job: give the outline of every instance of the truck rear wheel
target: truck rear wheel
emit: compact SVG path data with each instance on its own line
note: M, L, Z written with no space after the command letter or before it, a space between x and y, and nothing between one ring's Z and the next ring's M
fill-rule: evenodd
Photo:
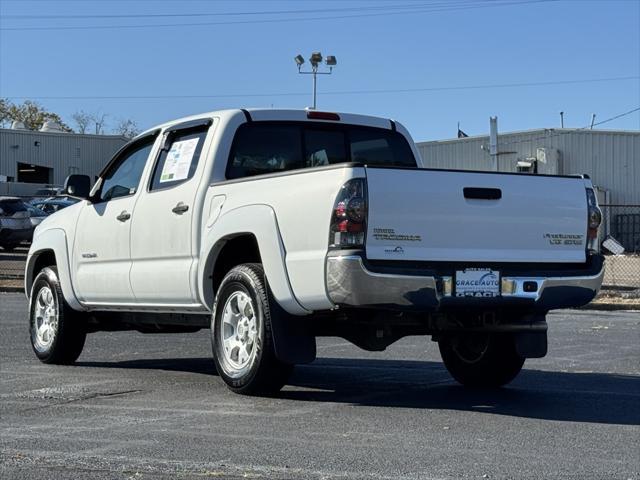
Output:
M81 353L86 339L86 330L82 320L82 314L71 309L64 300L56 267L51 266L42 269L36 277L32 288L30 302L30 335L32 347L36 355L43 363L54 364L70 364L76 361Z
M466 387L499 387L509 383L516 377L521 370L525 359L517 354L513 336L508 334L464 334L444 337L438 342L440 351L444 364L454 379Z
M213 357L218 373L232 391L243 394L251 395L270 394L278 391L284 386L294 367L278 360L275 353L271 319L281 310L274 307L262 266L258 264L242 264L231 269L222 281L216 297L211 325Z

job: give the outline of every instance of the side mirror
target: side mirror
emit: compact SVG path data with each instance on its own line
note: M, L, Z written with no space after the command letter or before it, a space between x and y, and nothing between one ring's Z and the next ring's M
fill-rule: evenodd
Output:
M89 198L91 180L89 176L85 175L77 174L69 175L65 181L64 188L64 193L68 195L85 199Z

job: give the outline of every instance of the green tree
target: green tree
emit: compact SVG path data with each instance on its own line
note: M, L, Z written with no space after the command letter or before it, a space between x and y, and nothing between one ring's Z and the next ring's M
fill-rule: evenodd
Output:
M58 123L64 131L72 132L71 128L63 122L61 118L58 114L48 111L37 102L29 100L24 101L22 104L15 104L8 99L0 99L0 122L4 125L13 121L19 121L23 123L27 129L34 130L40 129L47 120L52 120Z
M8 99L0 98L0 128L5 128L11 125L11 120L9 111L12 104Z

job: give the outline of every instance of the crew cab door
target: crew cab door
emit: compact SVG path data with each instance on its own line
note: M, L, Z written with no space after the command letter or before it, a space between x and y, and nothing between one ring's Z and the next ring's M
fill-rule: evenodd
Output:
M144 169L158 135L152 134L139 139L122 149L113 159L101 175L101 185L89 202L83 205L77 224L73 255L74 286L80 300L86 303L100 303L113 304L132 303L134 299L129 279L131 263L130 256L130 242L131 222L135 204L139 194L139 187Z
M195 286L192 282L191 273L197 249L195 232L199 230L201 209L196 204L196 195L203 176L205 160L205 141L213 120L205 119L175 125L164 132L161 149L157 155L145 190L136 204L132 223L131 238L131 249L132 265L130 277L133 290L137 302L146 304L183 305L195 304Z

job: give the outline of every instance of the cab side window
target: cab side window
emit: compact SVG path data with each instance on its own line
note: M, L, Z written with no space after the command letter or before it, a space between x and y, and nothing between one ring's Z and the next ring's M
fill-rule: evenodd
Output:
M155 135L132 146L131 149L124 151L118 159L103 176L102 186L98 195L98 201L103 202L117 198L135 194L138 188L144 167L149 156L155 140Z
M207 132L207 129L191 129L173 133L169 138L170 142L167 147L161 151L153 172L150 190L159 190L175 186L188 181L192 178L195 173L201 154Z

